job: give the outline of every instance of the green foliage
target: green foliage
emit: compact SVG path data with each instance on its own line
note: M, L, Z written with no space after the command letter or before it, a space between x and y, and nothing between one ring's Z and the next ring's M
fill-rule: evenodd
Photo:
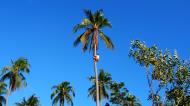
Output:
M82 48L84 52L85 51L89 48L90 51L93 47L94 49L94 45L98 46L98 35L105 43L107 48L114 48L114 46L111 40L102 30L105 27L109 27L111 28L112 26L108 19L104 17L103 10L98 10L94 13L93 14L91 10L85 10L84 12L86 16L82 21L82 22L74 26L73 31L73 32L77 32L78 30L83 29L84 31L79 37L78 36L74 42L74 46L76 46L80 43L84 44Z
M65 101L70 105L73 106L73 97L75 97L75 95L74 90L72 86L70 86L70 83L66 81L64 82L63 82L60 84L56 86L53 86L52 89L53 91L51 95L51 99L53 100L52 105L55 106L56 106L56 105L59 101L60 105L61 106L63 106Z
M176 50L173 55L170 51L166 50L164 53L161 49L158 49L155 45L150 47L146 46L146 44L145 43L138 40L136 40L131 42L131 47L130 51L129 56L134 58L137 63L138 63L142 66L147 68L147 69L151 69L151 71L149 70L147 72L147 79L149 83L150 92L149 97L149 99L153 101L153 104L158 104L162 103L163 104L167 104L169 103L175 105L188 105L190 100L189 98L190 94L189 90L190 88L189 83L190 85L190 70L189 72L190 65L189 61L180 59ZM161 91L163 91L165 96L161 95ZM161 99L165 98L168 100L163 100ZM153 89L153 83L155 87ZM152 90L156 90L155 92ZM152 82L154 81L155 83Z
M100 71L98 81L99 79L99 86L100 96L100 100L105 99L109 100L110 102L110 103L121 106L141 106L138 99L127 90L127 88L123 87L126 85L122 82L120 83L116 83L116 82L112 80L112 75L107 72L105 72L102 68ZM89 96L91 96L95 102L96 100L96 95L95 80L94 76L91 76L90 78L89 76L89 80L93 82L93 85L89 88L88 93L89 91Z
M41 106L40 103L39 99L37 99L39 98L34 95L36 94L34 94L31 96L26 100L26 98L23 98L21 102L18 102L14 104L17 106Z
M4 96L7 92L7 88L6 90L7 85L3 82L0 82L0 106L3 106L6 102L6 100Z
M153 64L157 64L154 62L156 62L155 58L157 54L156 55L157 51L157 46L155 45L149 48L145 45L145 43L138 40L134 41L132 41L131 44L132 46L130 50L129 56L134 58L141 66L149 67L151 63Z
M112 92L111 93L110 101L113 105L114 104L121 106L141 106L141 104L140 104L138 99L133 95L130 93L129 93L128 89L124 87L126 85L122 82L120 83L112 82L112 84L110 86Z

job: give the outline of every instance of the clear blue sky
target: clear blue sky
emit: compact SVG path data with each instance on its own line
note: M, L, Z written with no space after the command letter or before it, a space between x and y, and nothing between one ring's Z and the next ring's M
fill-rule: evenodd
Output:
M113 25L113 29L105 29L105 32L112 38L115 45L115 50L107 50L102 43L101 48L99 52L101 59L98 64L98 69L103 68L112 74L114 80L125 82L128 89L140 99L141 103L145 106L151 106L147 99L148 90L144 70L137 65L133 60L128 57L128 53L130 45L130 41L134 39L139 39L145 41L148 45L156 44L163 49L167 48L171 50L177 49L182 58L189 58L190 56L189 42L190 38L190 4L189 0L0 0L0 67L10 64L10 60L23 56L29 59L31 66L31 71L30 75L26 75L28 87L17 91L13 93L10 98L10 106L17 101L21 100L22 97L27 97L35 92L40 98L42 106L51 106L50 94L52 86L66 80L71 82L71 84L75 87L76 95L74 102L75 106L95 106L95 103L87 95L87 90L91 84L87 79L88 76L93 74L93 67L91 54L87 53L83 54L80 47L74 48L73 45L73 41L79 33L75 34L72 33L72 29L75 24L81 21L84 15L83 13L83 9L90 9L94 10L99 9L103 9L105 13L105 16L109 18Z

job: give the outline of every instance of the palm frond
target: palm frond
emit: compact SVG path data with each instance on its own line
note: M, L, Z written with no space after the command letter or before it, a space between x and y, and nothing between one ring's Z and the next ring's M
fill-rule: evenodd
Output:
M21 77L17 75L16 75L14 79L11 81L14 81L14 84L12 86L11 91L15 91L18 87L18 89L24 86L22 81L23 81Z
M75 48L77 45L79 45L80 42L81 44L81 40L80 40L84 33L83 33L78 37L77 37L73 44Z
M93 30L89 29L88 30L81 34L74 42L74 46L77 46L80 42L83 43L83 48L82 46L83 51L86 51L88 49L89 43L89 38L92 31Z
M69 105L73 106L73 100L72 102L73 99L71 95L66 95L65 98L67 102L67 104L71 104Z
M5 73L1 78L1 81L4 81L10 79L13 75L13 73L11 72L7 72L9 73Z
M5 66L1 71L2 72L1 75L5 74L7 71L11 71L13 69L9 66Z
M108 99L109 99L109 95L108 92L107 92L105 87L102 88L103 92L102 90L103 96L103 98Z
M77 38L74 42L74 46L77 46L80 42L85 43L87 41L88 37L91 33L91 29L89 29L87 30L78 37Z
M84 12L86 16L86 18L88 18L93 24L95 22L95 18L91 10L84 10Z
M73 31L75 34L78 30L83 29L91 29L93 25L91 21L87 18L84 18L81 23L77 24L73 27Z
M94 36L91 36L90 41L89 48L89 52L94 48L93 37Z
M86 35L85 37L84 35L84 40L82 49L84 53L88 48L89 44L90 40L89 42L90 35ZM81 38L82 40L82 37Z
M111 39L102 32L100 32L100 34L101 40L102 38L105 43L107 48L113 49L114 47L113 43L112 43Z
M96 100L96 87L97 86L93 85L88 89L88 97L90 97L90 95L95 102Z
M60 98L58 95L53 99L52 105L55 106L56 106L56 105L58 102Z
M102 28L107 27L112 28L112 25L107 18L104 18L100 24L99 27Z
M89 30L85 30L87 31L85 32L84 33L81 37L80 41L84 43L86 43L88 40L90 33L91 35L92 30L91 29L87 29Z
M19 73L19 77L20 77L22 81L26 80L26 79L22 73Z
M94 13L96 25L98 25L99 26L102 22L104 20L104 16L103 11L101 8L100 10L98 10Z
M51 88L52 90L57 88L59 86L55 85Z
M0 96L0 104L5 104L6 102L6 100L4 96Z
M7 93L7 84L3 82L0 82L0 95L3 95Z
M55 89L51 95L51 99L54 99L52 98L60 92L56 89L56 91Z
M71 92L73 97L75 97L75 95L74 88L72 86L70 90Z
M88 28L88 25L82 24L78 24L74 26L73 31L75 33L80 29L84 29Z
M24 72L29 73L30 72L29 67L30 69L30 64L29 64L27 59L23 57L21 57L17 59L14 64L14 67L18 67L19 70Z
M95 82L95 77L93 76L91 76L87 78L89 79L89 80L93 82Z

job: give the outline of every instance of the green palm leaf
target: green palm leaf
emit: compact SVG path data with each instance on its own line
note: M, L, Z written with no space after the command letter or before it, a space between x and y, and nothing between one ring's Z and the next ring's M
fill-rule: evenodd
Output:
M113 43L112 43L111 39L102 32L100 32L100 34L101 40L102 38L105 43L107 47L108 48L109 48L113 49L114 47Z
M19 102L15 103L16 106L41 106L40 103L39 99L37 99L39 98L34 95L36 94L33 94L33 95L28 98L29 99L24 98Z

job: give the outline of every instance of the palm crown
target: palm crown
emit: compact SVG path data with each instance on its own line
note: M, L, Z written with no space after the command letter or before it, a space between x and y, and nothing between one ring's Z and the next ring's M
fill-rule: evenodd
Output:
M105 43L108 49L109 48L114 48L114 46L110 38L104 33L102 29L105 27L107 27L111 28L112 26L108 19L104 17L103 10L99 10L94 13L93 14L90 10L86 10L84 11L86 16L87 17L83 18L82 22L76 25L75 26L73 29L74 32L76 32L80 29L84 29L85 30L74 42L74 46L77 46L81 41L83 45L83 48L82 46L83 51L86 51L89 47L90 51L96 44L96 48L98 45L98 37L100 37Z
M56 106L57 102L60 102L60 106L63 106L65 101L72 106L73 106L73 100L72 100L75 95L74 90L72 86L70 86L70 83L66 81L64 82L63 82L60 84L56 86L54 86L52 87L53 91L51 95L51 99L53 99L53 104L52 102L53 106Z
M112 80L111 74L110 74L106 72L105 73L103 69L101 69L98 77L99 85L99 93L100 91L99 95L100 99L99 97L100 100L104 99L108 99L109 97L108 90L110 89L109 86L111 84ZM95 82L95 78L96 77L93 76L89 77L89 81L90 79L94 84L90 87L88 91L89 91L89 96L93 96L91 97L95 100L93 101L96 101L96 91Z
M15 91L18 87L19 88L23 86L26 86L26 81L24 76L23 73L28 73L30 72L29 68L30 66L27 60L28 59L23 58L19 58L19 59L15 61L11 61L11 66L7 66L3 68L2 72L2 76L1 80L3 81L5 80L9 80L9 88L11 91Z
M17 106L40 106L40 102L38 98L38 97L35 96L35 94L31 96L26 100L24 97L23 100L20 102L14 104Z

